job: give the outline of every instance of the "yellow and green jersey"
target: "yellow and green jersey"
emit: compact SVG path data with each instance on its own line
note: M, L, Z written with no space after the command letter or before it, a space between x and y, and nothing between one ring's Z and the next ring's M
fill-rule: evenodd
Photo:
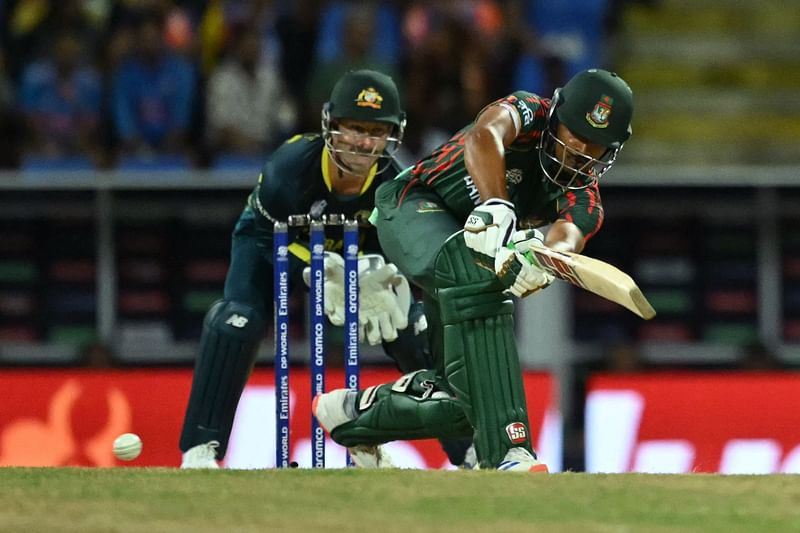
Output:
M277 149L262 168L256 186L248 197L247 204L237 223L234 235L248 235L257 237L257 244L264 258L272 262L274 221L287 221L289 215L310 214L316 216L327 214L343 215L349 219L362 220L360 235L360 251L367 253L379 253L380 249L374 229L366 221L374 205L375 190L380 183L394 178L400 170L397 161L381 159L372 169L359 194L350 196L339 195L333 191L332 182L335 176L328 176L328 154L323 138L318 134L303 134L292 137ZM308 262L308 227L290 228L290 250L294 256L304 262ZM342 253L342 227L326 227L326 250ZM377 172L386 165L390 166L383 172Z

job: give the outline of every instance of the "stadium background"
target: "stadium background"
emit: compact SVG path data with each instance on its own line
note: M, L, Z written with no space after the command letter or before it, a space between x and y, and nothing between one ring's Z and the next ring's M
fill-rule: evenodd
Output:
M585 251L633 274L660 314L647 323L600 299L560 284L520 306L517 322L525 367L552 375L563 424L563 468L582 471L605 450L628 450L615 466L601 460L602 469L723 469L729 446L734 471L798 471L800 438L789 429L797 426L799 388L782 386L800 362L800 212L797 207L800 119L800 10L797 1L586 0L394 2L295 1L62 1L1 1L2 51L0 58L0 190L0 357L3 379L25 384L26 377L58 366L63 380L113 368L105 384L111 388L116 372L183 369L186 386L204 311L220 294L227 264L230 231L264 157L289 132L318 130L320 107L335 77L352 66L372 66L395 75L410 116L403 157L409 162L468 121L487 102L518 87L548 95L575 71L594 65L618 71L637 94L634 135L614 169L604 178L605 228ZM165 53L185 76L170 81L178 100L152 103L187 109L181 123L169 123L156 111L152 121L166 132L131 137L123 111L126 91L142 90L146 83L119 74L155 26ZM264 84L258 89L282 105L257 109L265 128L231 133L209 110L221 107L232 116L258 108L226 97L224 67L246 38L254 37ZM25 416L46 421L59 386L23 386L41 405ZM697 465L686 456L701 457L703 431L688 430L678 419L687 413L716 440L714 460ZM632 421L625 443L597 442L583 430ZM303 363L304 301L293 300L297 365ZM7 410L0 427L0 457L8 457L8 425L17 423ZM716 416L699 416L716 390L726 391ZM688 403L674 414L673 384ZM721 418L759 420L715 429ZM74 66L59 83L55 59ZM268 368L272 342L266 338L259 361ZM763 391L780 390L778 404L764 404ZM587 388L602 394L584 411ZM367 350L366 361L382 364L379 356ZM74 439L92 432L89 428L71 431ZM648 435L648 424L664 429Z

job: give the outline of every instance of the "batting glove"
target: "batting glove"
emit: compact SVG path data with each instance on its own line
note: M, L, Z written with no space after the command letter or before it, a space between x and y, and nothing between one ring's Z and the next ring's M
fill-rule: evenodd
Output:
M552 275L540 268L533 254L527 253L530 249L531 245L544 246L543 235L539 230L518 231L513 234L510 243L505 247L498 251L494 265L496 274L500 280L516 297L523 298L550 285L554 279Z
M484 264L491 265L500 249L505 248L516 228L516 216L513 204L507 200L492 198L475 208L468 217L464 226L464 237L466 245Z

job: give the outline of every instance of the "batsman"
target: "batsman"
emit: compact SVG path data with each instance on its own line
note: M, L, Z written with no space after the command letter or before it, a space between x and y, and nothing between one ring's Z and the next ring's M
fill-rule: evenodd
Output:
M630 136L633 107L632 89L616 73L593 68L576 75L548 99L520 90L487 105L471 123L422 160L378 188L371 222L377 227L380 243L387 256L423 293L435 368L414 371L391 383L352 392L341 389L315 397L314 413L336 442L344 445L373 444L403 439L472 437L479 468L511 471L547 472L533 449L513 324L514 297L524 298L550 285L553 277L538 266L526 251L532 243L578 254L602 226L604 215L598 184ZM549 226L546 237L536 228Z

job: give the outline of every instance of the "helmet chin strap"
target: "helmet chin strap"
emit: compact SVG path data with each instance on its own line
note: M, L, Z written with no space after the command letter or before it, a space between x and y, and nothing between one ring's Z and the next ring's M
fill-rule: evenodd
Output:
M355 169L349 166L346 162L341 159L338 152L337 152L331 148L325 147L328 148L329 154L330 159L332 160L339 171L339 177L341 178L343 173L355 173Z
M558 163L558 168L554 176L550 177L551 180L556 183L565 188L569 189L572 184L575 180L577 176L577 173L566 165L563 157L560 162L552 161L553 167ZM565 172L571 175L568 182L564 183L559 180L564 169L570 169ZM565 178L568 176L565 174Z
M597 181L597 176L591 174L591 169L586 167L592 167L591 161L587 161L584 165L577 167L572 166L566 163L566 153L559 160L552 155L543 161L540 155L540 165L545 174L546 178L564 189L571 190L578 190L590 186Z
M355 175L359 175L363 174L365 176L369 173L373 166L377 165L377 160L368 167L362 171L354 168L346 163L340 156L340 152L334 149L331 142L330 144L326 139L326 148L328 151L329 157L333 162L339 171L339 178L343 178L342 173L345 173Z
M555 157L555 154L549 154L550 150L555 151L556 142L553 140L555 137L549 127L541 134L538 148L539 152L538 157L540 167L546 178L553 183L564 189L569 189L575 178L575 173L573 172L571 178L565 183L559 180L563 172L568 168L565 162L565 153L560 160Z

